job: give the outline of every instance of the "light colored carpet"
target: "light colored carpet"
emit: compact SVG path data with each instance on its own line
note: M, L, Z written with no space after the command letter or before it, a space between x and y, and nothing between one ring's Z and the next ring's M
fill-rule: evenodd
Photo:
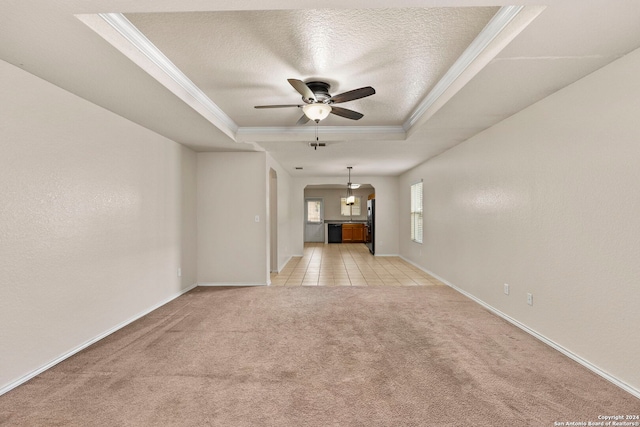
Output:
M324 288L315 287L197 288L65 361L0 398L0 425L20 426L353 426L552 426L557 421L597 421L599 415L639 413L640 401L497 317L446 286L417 287L376 287Z

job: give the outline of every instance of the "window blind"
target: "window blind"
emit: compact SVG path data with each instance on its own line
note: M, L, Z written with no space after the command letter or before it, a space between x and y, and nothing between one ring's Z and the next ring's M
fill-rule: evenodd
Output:
M341 216L357 216L361 215L361 197L355 195L355 200L354 204L350 206L346 204L346 198L341 198Z
M307 201L307 223L318 223L322 222L321 213L321 201L313 200L314 201L309 200L311 201Z
M411 240L419 243L423 243L423 185L422 181L411 185Z

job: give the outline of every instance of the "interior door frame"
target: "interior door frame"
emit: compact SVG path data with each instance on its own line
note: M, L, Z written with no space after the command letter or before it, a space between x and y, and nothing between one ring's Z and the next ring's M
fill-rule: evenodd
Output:
M269 235L270 241L269 252L270 262L270 272L279 272L278 241L278 208L277 177L277 172L271 167L269 174L269 217L270 225L269 223L270 231Z

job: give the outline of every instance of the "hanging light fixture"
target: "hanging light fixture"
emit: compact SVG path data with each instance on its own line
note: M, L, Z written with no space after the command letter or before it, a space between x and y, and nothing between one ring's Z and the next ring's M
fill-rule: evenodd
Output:
M305 115L310 119L317 123L322 120L326 118L332 110L332 106L322 103L313 103L311 104L307 104L302 107Z
M347 190L346 205L350 206L355 204L355 197L352 193L352 185L350 175L352 167L350 166L348 167L347 167L349 174L348 182L347 186Z

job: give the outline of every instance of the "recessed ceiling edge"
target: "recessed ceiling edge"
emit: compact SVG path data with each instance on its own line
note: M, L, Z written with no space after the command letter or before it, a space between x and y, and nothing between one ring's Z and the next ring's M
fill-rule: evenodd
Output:
M502 6L494 16L440 80L436 84L414 111L403 125L408 136L412 134L419 124L426 122L433 115L467 83L479 72L514 38L534 19L544 10L545 6Z

